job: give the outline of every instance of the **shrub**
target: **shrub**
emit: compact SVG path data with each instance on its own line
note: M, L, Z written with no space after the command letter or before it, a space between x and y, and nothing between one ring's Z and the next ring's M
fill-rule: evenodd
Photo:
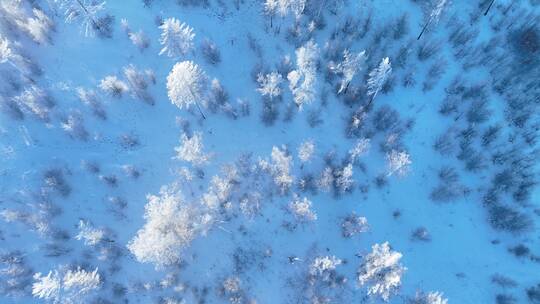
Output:
M532 221L529 216L516 210L506 206L499 204L493 204L488 207L489 219L490 223L495 229L515 233L520 233L525 231L532 227Z
M220 52L216 44L213 42L207 39L205 39L201 44L201 52L204 59L209 63L213 65L218 65L221 61L221 57Z
M513 304L517 303L517 301L512 295L504 294L497 294L496 297L496 304Z
M540 303L540 284L537 284L537 287L533 286L527 289L526 292L527 295L529 300L533 303Z

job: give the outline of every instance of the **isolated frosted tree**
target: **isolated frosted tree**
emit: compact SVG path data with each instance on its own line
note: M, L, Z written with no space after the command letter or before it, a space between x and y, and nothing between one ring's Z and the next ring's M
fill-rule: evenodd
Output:
M355 235L360 233L367 232L369 229L367 218L359 216L353 213L345 217L341 225L342 231L342 235L347 238L349 238Z
M50 18L42 11L36 8L32 10L34 16L27 18L26 22L20 25L25 29L35 42L42 44L48 42L50 39L49 35L50 31L54 28L54 24Z
M363 69L367 57L364 51L360 52L356 54L352 53L347 49L343 51L343 61L336 65L332 63L330 65L330 70L337 74L341 75L341 80L340 87L337 94L346 93L346 92L351 82L355 75Z
M105 1L102 2L94 0L57 0L56 2L60 4L60 7L64 10L65 18L66 23L72 23L76 22L80 23L81 27L86 37L94 35L94 29L100 29L101 27L99 20L99 14L104 10L105 6Z
M272 99L281 95L281 90L282 76L278 72L274 72L264 75L259 73L257 80L259 84L259 88L256 90L264 96L268 96L272 101Z
M7 38L3 38L0 34L0 65L5 63L10 65L18 71L24 78L26 74L25 70L21 67L21 63L23 60L22 56L17 53L12 46L10 42Z
M28 87L19 95L14 98L15 101L24 112L30 113L45 121L48 121L51 108L55 105L49 95L42 89L34 85L33 86Z
M57 304L60 300L61 283L62 284L58 271L54 271L49 271L48 275L44 276L40 273L35 273L34 278L35 282L32 287L32 292L33 296L42 299L50 301Z
M124 75L131 94L134 98L138 98L146 102L151 105L155 104L152 96L148 93L148 89L150 82L154 83L153 76L150 70L144 71L138 69L133 65L131 64L123 68ZM121 84L117 82L118 86Z
M4 298L6 297L19 298L17 297L27 296L31 286L28 284L31 280L33 272L29 265L26 262L26 255L24 252L17 250L11 251L7 251L4 249L0 254L0 293Z
M103 239L105 235L105 232L101 229L94 228L91 224L82 220L80 220L79 225L79 233L74 237L78 240L83 240L85 245L93 246L99 244Z
M176 158L185 161L189 162L195 165L202 165L208 163L210 155L203 153L204 146L202 140L202 133L197 132L190 137L189 138L186 134L182 134L181 141L181 145L174 148L177 154Z
M111 96L116 97L118 98L122 96L124 92L128 91L128 86L124 82L120 80L115 76L111 75L112 76L107 76L103 79L100 81L99 88Z
M318 49L317 45L311 40L296 50L297 64L297 69L290 72L287 76L289 83L289 87L292 92L296 104L302 111L303 105L311 103L315 97L316 74L318 53Z
M295 178L291 174L292 158L285 149L280 149L274 146L272 149L271 158L272 162L270 163L264 160L260 161L260 166L264 169L268 170L271 174L273 178L275 184L280 190L282 194L286 193L292 184Z
M11 63L15 56L15 54L8 39L6 38L0 37L0 63Z
M429 25L433 23L437 23L438 22L443 11L446 6L449 2L449 0L437 0L435 6L432 10L429 16L428 20L417 38L417 40L419 40Z
M367 83L368 89L368 96L371 96L370 103L374 100L379 91L381 90L385 82L391 73L392 71L391 64L389 59L390 58L386 57L381 60L380 64L369 73L369 78Z
M353 167L352 163L349 163L340 170L336 172L335 185L339 193L343 193L349 191L353 188L354 183L353 174Z
M372 252L364 257L361 265L358 270L358 274L357 279L360 286L368 285L368 295L380 296L384 301L388 301L391 295L396 292L401 284L401 277L406 270L407 269L400 264L401 253L391 250L388 242L380 244L374 244L372 247Z
M132 43L141 51L147 48L148 48L149 44L150 44L149 40L142 30L137 31L139 32L129 32L128 36Z
M320 189L325 192L326 192L330 191L332 186L334 183L334 176L333 171L331 167L327 167L325 168L324 168L320 175L319 179L317 180L317 184Z
M314 259L309 268L309 273L314 276L321 277L323 281L328 281L328 277L330 276L331 272L335 270L337 266L341 265L343 262L342 260L333 256L321 256L323 257L318 257Z
M98 96L94 90L88 90L80 87L76 89L79 100L92 109L93 114L98 117L102 119L106 119L107 117L106 112L104 108L102 103L98 97Z
M27 1L13 0L0 1L0 14L3 18L2 19L7 25L7 27L16 27L23 32L24 32L37 43L45 43L50 40L49 33L53 29L54 25L53 21L41 10L36 7L32 7Z
M34 274L34 282L32 286L32 293L34 297L45 300L52 303L59 304L72 304L84 302L86 296L100 288L102 283L100 275L97 268L90 272L80 268L76 270L59 271L57 270L51 271L45 276L40 273Z
M366 154L369 150L371 145L370 143L370 139L368 138L362 138L356 142L355 146L349 150L350 163L354 163L361 156Z
M392 176L390 175L396 174L401 177L405 176L409 172L411 163L410 156L406 151L399 151L393 150L387 154L388 171L387 176Z
M62 119L61 126L62 128L70 137L84 141L88 139L89 134L84 126L84 122L83 117L80 112L76 111L72 111L72 112Z
M153 263L157 268L175 264L181 260L181 255L184 249L199 235L204 235L212 226L214 219L211 214L201 211L199 206L186 202L179 191L164 188L160 192L159 196L151 195L147 196L148 203L145 207L145 215L146 223L137 233L135 237L128 243L128 248L134 255L139 262L148 263Z
M296 219L301 222L309 222L313 221L317 219L317 215L312 209L312 202L305 197L301 198L294 194L293 200L289 203L288 208L295 218Z
M307 140L302 143L298 149L298 157L302 163L304 163L308 162L311 158L315 150L315 145L313 141L314 140Z
M179 19L171 18L167 18L159 28L162 30L160 41L163 47L158 55L166 54L169 57L175 57L184 56L194 48L194 44L193 42L195 35L192 28L184 23L180 23Z
M204 91L207 85L207 78L205 74L196 64L191 61L184 61L175 64L173 68L167 77L167 84L168 96L172 103L181 109L191 107L194 103L198 108L200 113L204 119L206 118L202 111L199 102L203 97Z
M79 268L76 270L68 270L63 279L63 288L70 294L75 296L87 294L88 293L99 288L101 283L101 278L97 268L91 272Z
M427 292L429 293L421 292L417 292L414 298L410 300L410 304L448 304L448 300L444 298L442 293L440 292Z

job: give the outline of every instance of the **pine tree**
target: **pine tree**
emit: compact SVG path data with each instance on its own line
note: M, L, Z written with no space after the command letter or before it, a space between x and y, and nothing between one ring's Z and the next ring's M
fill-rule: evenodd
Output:
M281 96L281 88L282 78L281 74L276 72L272 72L272 73L264 75L259 73L257 80L260 86L257 90L264 96L268 96L271 100L275 97Z
M408 153L404 151L399 152L393 149L387 156L388 168L388 172L387 176L392 176L390 175L396 174L399 176L405 176L409 171L409 167L412 162Z
M102 283L101 277L97 268L93 271L87 271L79 267L75 270L57 270L51 271L44 277L40 272L34 275L34 282L32 286L32 295L37 298L42 299L55 304L71 304L87 302L86 297L92 292L99 289Z
M419 40L427 28L431 23L437 23L445 7L449 1L450 0L438 0L437 4L433 9L431 12L428 20L417 38L417 40ZM486 13L487 15L487 10Z
M401 253L391 250L388 242L381 244L374 244L372 247L372 252L365 256L361 265L359 268L357 277L359 285L362 286L368 284L368 295L373 295L380 296L384 301L388 301L391 295L396 292L397 288L401 285L401 277L406 270L399 262L402 256Z
M293 94L294 100L300 111L302 110L304 105L312 102L315 97L316 73L318 53L318 46L311 40L296 50L297 64L297 69L290 72L287 77L289 81L289 87Z
M184 61L175 64L173 68L167 77L167 84L168 96L172 103L181 109L185 108L189 108L194 104L197 106L203 118L206 118L202 111L199 102L203 97L204 91L207 85L207 78L205 74L196 64L191 61Z
M392 71L391 64L389 59L390 58L386 57L381 60L380 64L369 73L369 78L367 83L368 89L368 93L367 91L368 96L371 96L370 103L369 101L368 106L369 106L383 86L385 82L391 73Z
M364 64L367 57L364 51L355 54L346 49L343 54L343 61L337 65L331 65L330 68L333 72L341 75L342 77L338 94L342 93L346 93L350 83L356 74L363 69Z
M173 18L169 18L164 20L163 24L159 27L162 31L160 42L163 47L160 52L159 55L165 54L169 57L177 57L184 56L193 49L194 45L193 41L195 36L191 27L184 23L180 23L178 19Z
M190 137L186 136L186 134L182 134L181 142L181 146L174 148L177 153L176 158L184 161L189 162L195 165L202 165L208 163L210 156L203 153L202 133L197 132Z

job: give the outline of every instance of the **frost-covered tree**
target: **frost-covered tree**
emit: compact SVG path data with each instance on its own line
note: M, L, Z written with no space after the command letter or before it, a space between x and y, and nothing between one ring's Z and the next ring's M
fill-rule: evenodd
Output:
M399 176L406 176L410 169L410 165L412 162L410 159L410 155L405 151L400 151L392 150L386 155L388 167L387 172L388 170L387 176L392 176L390 175L396 174Z
M0 295L15 298L30 295L31 284L33 272L31 268L27 265L25 255L23 252L17 250L6 252L2 251L0 254Z
M203 113L201 108L199 102L203 97L204 91L207 85L207 78L204 72L196 64L191 61L184 61L175 64L173 68L167 77L167 84L168 96L172 103L181 109L186 108L190 108L194 103L198 108L200 113L204 119L206 118Z
M296 50L297 64L297 69L288 73L287 77L289 81L289 87L293 95L296 104L302 111L303 105L311 103L314 100L316 91L316 76L318 53L319 53L317 44L311 40Z
M15 101L24 112L32 114L45 121L48 121L49 119L51 109L54 105L52 98L42 89L34 85L28 87L19 95L14 98Z
M133 44L134 45L141 51L147 48L150 44L149 40L142 30L137 31L139 32L129 32L128 35L129 38Z
M24 58L16 52L11 43L7 38L5 38L0 35L0 64L9 64L19 72L23 77L26 73L21 64Z
M294 15L297 20L301 18L301 17L304 12L307 2L307 0L280 0L287 3L290 10Z
M331 167L328 167L324 168L320 175L319 179L317 181L318 188L325 192L327 192L331 190L331 188L334 183L334 176L333 171Z
M122 97L123 93L129 90L128 86L123 81L119 80L116 76L112 75L111 76L107 76L100 81L99 88L111 96L119 98L120 97Z
M417 292L414 298L413 298L408 302L411 304L447 304L448 300L444 298L442 293L440 292L427 292L429 293L421 292Z
M307 0L265 0L264 4L264 10L265 14L271 18L271 27L272 25L272 19L274 15L278 14L283 18L291 13L293 13L296 19L299 19L302 15L305 9Z
M203 151L204 147L202 137L202 133L197 132L190 137L189 138L186 134L182 134L181 141L181 145L174 148L177 154L176 158L185 161L189 162L195 165L203 165L207 163L210 159L210 155L204 153Z
M302 163L305 163L309 161L313 155L313 154L315 150L315 145L313 140L307 140L302 143L301 144L298 149L298 157Z
M91 108L94 115L100 118L105 120L107 117L105 109L104 110L103 105L99 99L95 91L93 90L88 90L80 87L76 90L80 101Z
M180 192L169 188L163 188L160 192L160 196L150 195L147 198L148 202L145 208L145 215L146 223L137 233L135 237L128 243L128 248L134 255L139 262L154 264L157 268L178 263L181 259L181 255L184 249L199 235L205 235L212 225L215 219L211 213L203 212L200 206L188 202L184 200Z
M34 16L27 19L27 22L25 26L26 30L32 38L35 41L41 44L45 43L50 41L50 37L49 34L54 27L53 21L42 11L34 7L32 11Z
M101 287L102 281L97 268L93 271L87 271L78 267L76 270L59 271L57 270L51 271L45 276L40 273L34 274L34 282L32 286L32 293L34 297L45 300L52 303L59 304L72 304L85 302L85 297L92 292L97 290Z
M51 271L45 277L40 273L35 273L34 278L35 282L32 287L32 292L33 296L42 299L50 301L54 303L60 303L60 292L62 283L61 278L57 270Z
M256 90L264 96L268 96L272 101L272 99L281 95L281 90L282 76L278 72L274 72L264 75L259 73L257 80L259 84L259 88Z
M64 10L65 18L66 23L72 23L76 22L80 23L82 30L87 37L94 35L94 29L101 30L101 26L99 20L99 16L105 8L105 1L87 0L56 0L55 2L59 3L61 8Z
M84 126L84 122L83 117L78 111L73 111L66 116L62 118L61 127L70 137L84 141L88 139L89 134Z
M286 149L280 149L274 146L272 149L271 158L271 162L264 160L260 160L259 166L264 170L269 171L273 178L274 183L280 190L282 194L286 193L292 184L295 178L291 174L292 156L287 153Z
M349 163L345 166L340 170L339 170L334 174L336 175L335 180L335 186L338 193L344 193L349 191L352 190L354 184L353 173L353 167L352 163Z
M351 82L355 75L363 69L367 56L365 51L360 52L356 54L352 53L347 49L343 53L343 61L338 64L331 62L329 66L330 70L335 73L341 75L340 87L337 94L346 93L346 92Z
M146 102L151 105L155 104L152 96L148 92L149 82L155 83L155 79L151 70L142 71L136 68L134 65L131 64L123 68L124 75L131 94L134 98L138 98Z
M391 64L389 59L390 58L386 57L381 60L380 64L369 73L369 78L367 83L368 89L367 95L371 97L370 104L374 100L379 91L381 90L385 82L388 78L392 71Z
M321 256L323 257L318 257L314 259L309 268L309 273L314 276L323 277L323 282L324 281L328 281L324 277L327 277L329 273L336 269L336 267L342 264L342 260L333 256Z
M341 223L342 233L343 237L349 238L359 233L367 232L369 229L367 218L359 216L357 216L354 212L343 219L343 222Z
M293 200L289 203L288 208L289 210L298 221L303 222L309 222L313 221L317 219L317 214L311 209L312 203L307 197L301 198L294 194Z
M0 16L2 16L2 23L6 23L8 28L16 28L23 32L36 42L40 44L49 42L50 38L49 34L54 27L54 22L40 9L36 7L32 7L28 1L12 0L5 0L0 2Z
M91 272L79 268L76 270L68 270L63 279L63 289L67 291L69 295L70 294L77 296L86 294L90 292L99 288L101 283L101 278L97 268Z
M102 241L105 235L105 232L101 229L94 228L91 224L85 221L81 220L80 221L78 227L79 228L79 232L75 237L75 239L79 240L83 240L85 245L93 246L96 245Z
M442 13L446 6L450 1L448 0L437 0L435 5L433 9L432 9L428 18L428 20L417 38L417 40L419 40L427 28L431 23L437 23L439 20Z
M366 154L369 150L371 145L370 143L370 139L368 138L362 138L356 142L355 146L350 149L349 152L350 161L351 163L355 163L357 159L361 156Z
M0 63L4 63L8 62L14 57L14 53L10 45L9 39L1 37L0 40Z
M277 14L280 4L281 1L277 0L265 0L264 5L264 14L270 17L270 27L273 27L273 19L276 14Z
M388 242L380 244L374 244L372 247L372 252L365 256L358 270L357 279L360 286L368 285L368 295L380 296L384 301L388 301L391 295L395 293L401 284L401 277L406 270L400 263L402 255L401 253L391 250Z
M169 57L175 57L184 56L194 48L194 44L193 42L195 35L192 28L185 23L181 23L178 19L172 18L168 18L163 21L163 24L159 27L162 31L160 42L163 47L158 55L166 54Z

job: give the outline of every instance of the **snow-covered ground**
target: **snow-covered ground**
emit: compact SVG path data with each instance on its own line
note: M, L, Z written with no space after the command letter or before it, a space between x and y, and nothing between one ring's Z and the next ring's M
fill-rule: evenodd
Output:
M436 0L209 0L147 1L39 0L0 0L0 269L0 303L474 303L540 303L540 254L538 190L540 110L540 4L536 0L454 1Z

